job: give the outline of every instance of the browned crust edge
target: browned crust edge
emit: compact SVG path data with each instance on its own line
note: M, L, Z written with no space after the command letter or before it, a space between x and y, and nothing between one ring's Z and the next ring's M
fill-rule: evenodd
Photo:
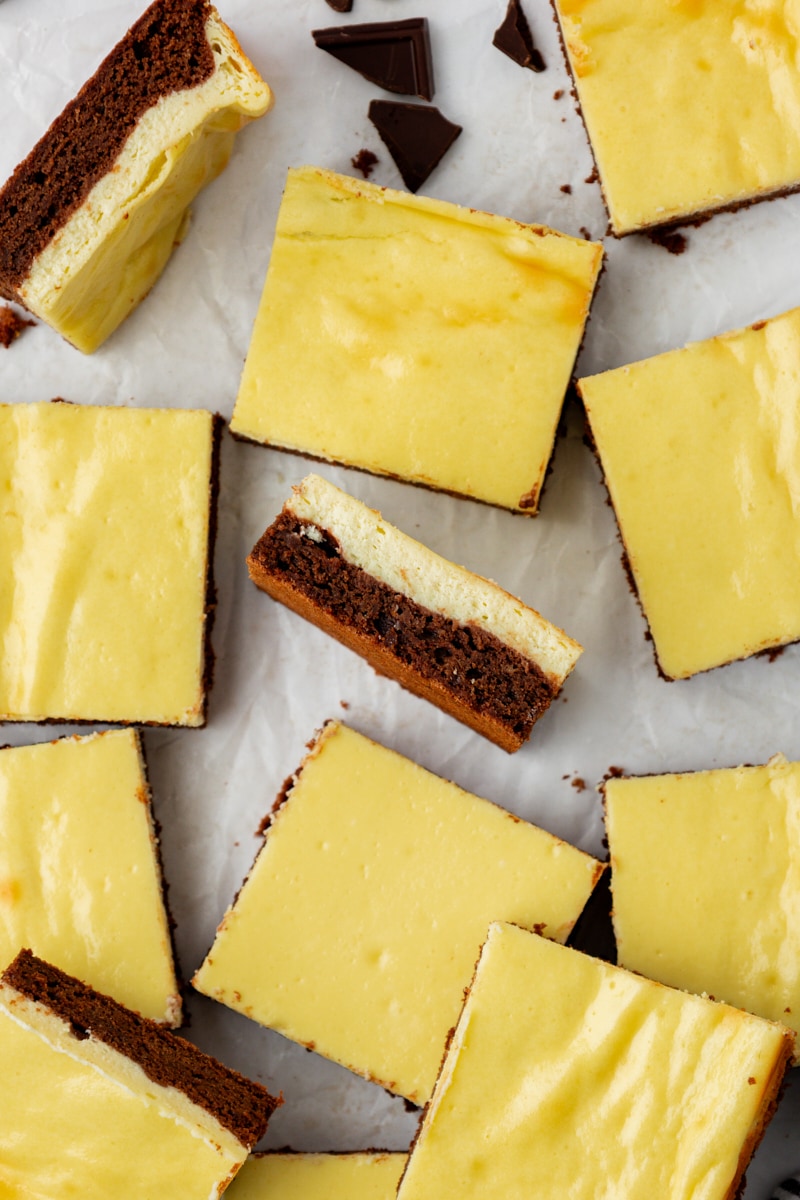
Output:
M621 232L616 231L613 227L603 181L578 94L577 85L566 45L563 31L555 0L550 0L553 18L557 29L559 41L570 82L570 94L573 100L575 109L582 123L594 165L594 171L608 219L606 234L618 240L639 234L647 236L654 233L667 234L689 227L697 228L719 214L737 212L760 203L787 197L800 192L800 180L795 184L777 188L769 192L689 212L662 222L657 221Z
M0 977L2 982L28 999L42 1006L66 1023L77 1041L93 1038L138 1065L153 1082L162 1087L174 1087L211 1115L248 1150L264 1135L270 1117L281 1101L260 1085L223 1065L159 1024L137 1015L115 1001L23 949Z
M264 571L252 554L247 560L250 577L260 589L365 659L378 673L394 680L407 690L431 703L510 753L519 750L526 740L491 717L479 713L462 703L437 681L424 679L371 639L340 623L285 580L278 579ZM547 705L541 709L541 717L558 692L554 691Z

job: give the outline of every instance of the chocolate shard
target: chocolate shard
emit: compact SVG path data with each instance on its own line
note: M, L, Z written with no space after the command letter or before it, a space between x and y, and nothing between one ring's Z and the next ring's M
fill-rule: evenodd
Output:
M437 108L392 101L372 100L369 110L369 117L389 150L409 190L414 193L420 188L462 131L462 127L447 120Z
M351 12L353 5L353 0L325 0L329 7L337 12L342 13Z
M520 0L509 0L507 12L503 22L495 32L492 44L522 67L527 67L536 72L544 71L546 67L543 57L534 44L529 24L520 4Z
M433 99L434 89L433 68L427 18L412 19L326 28L311 32L316 45L357 71L369 81L393 93L412 95L428 100Z

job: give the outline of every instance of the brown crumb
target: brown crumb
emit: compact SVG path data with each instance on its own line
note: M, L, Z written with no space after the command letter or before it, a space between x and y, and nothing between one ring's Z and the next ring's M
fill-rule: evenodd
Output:
M404 1107L406 1112L411 1113L419 1113L419 1106L415 1104L410 1100L406 1098L402 1098Z
M572 779L571 786L578 791L581 792L585 791L587 787L585 780L581 776L577 776Z
M589 175L585 178L584 182L587 184L593 184L599 180L599 174L596 166L595 165Z
M375 166L380 160L370 149L362 148L351 160L352 166L361 173L364 178L369 178Z
M590 231L584 226L582 226L579 231L585 240L593 241L593 237Z
M547 923L536 923L533 927L533 932L542 937L547 927Z
M611 765L603 777L604 781L614 778L621 778L625 773L623 768L619 766L615 766Z
M341 708L345 710L349 710L350 706L350 703L344 700L340 700L340 704Z
M557 89L553 94L553 99L558 100L562 98L564 94L564 89Z
M749 1077L748 1078L748 1084L751 1085L755 1085L757 1081L755 1077L751 1076Z
M562 780L566 780L570 778L569 774L566 774L562 775Z
M671 230L667 229L662 231L654 230L647 233L649 240L654 244L660 246L673 255L680 255L684 253L688 246L688 240L685 235L675 230Z
M753 657L760 658L766 658L771 663L773 662L783 654L787 647L784 645L780 645L781 646L768 647L756 653Z
M10 307L3 305L0 309L0 344L5 348L9 348L13 342L19 337L24 327L36 325L34 321L24 319Z
M572 188L570 184L564 184L566 185L561 185L560 190L563 193L568 194L572 194Z
M766 320L761 320L754 323L751 327L752 331L758 331L765 327L766 323Z

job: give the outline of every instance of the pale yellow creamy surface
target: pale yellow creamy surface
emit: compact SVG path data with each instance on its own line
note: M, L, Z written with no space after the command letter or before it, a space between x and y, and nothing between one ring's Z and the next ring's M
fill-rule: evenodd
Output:
M614 230L618 235L795 186L800 182L800 70L798 66L799 0L555 0L578 96L597 163Z
M708 1000L674 991L508 925L493 926L397 1200L438 1200L449 1195L464 1200L597 1200L602 1197L630 1200L723 1200L736 1176L740 1152L760 1114L763 1091L781 1057L787 1033L781 1027Z
M766 765L685 774L609 780L606 785L606 821L613 871L614 923L621 965L676 987L710 995L800 1030L800 765L777 756Z
M272 103L272 93L243 53L233 35L212 8L205 30L214 56L214 72L204 84L164 96L141 117L110 172L95 185L84 202L36 259L19 292L27 307L85 353L97 348L150 290L185 231L189 217L189 205L197 193L223 170L232 152L235 135L249 121L264 114Z
M274 815L263 849L234 905L225 916L211 950L193 982L199 990L405 1096L421 1104L430 1096L449 1029L454 1025L490 922L498 916L531 928L539 922L551 938L566 939L602 868L594 859L343 726L330 723L302 767L287 800Z
M213 421L209 412L110 408L45 403L0 406L0 718L11 720L74 719L192 725L203 724L205 605Z
M660 666L667 676L679 678L800 638L800 410L797 399L800 376L800 310L796 309L766 322L578 382L642 604L651 629Z
M180 1024L181 1002L174 967L138 734L125 730L0 751L0 970L24 947L150 1019Z
M275 1153L251 1156L237 1176L228 1193L230 1200L394 1200L399 1180L407 1160L407 1155L398 1153L292 1154Z
M234 432L255 440L474 497L506 508L534 511L601 263L603 247L548 230L307 167L289 172L268 272L231 426Z
M0 1199L7 1200L153 1200L158 1196L179 1200L214 1200L246 1157L246 1148L213 1117L174 1088L155 1085L135 1063L91 1037L83 1041L72 1035L66 1023L6 986L0 987L0 1056L4 1081L0 1093Z

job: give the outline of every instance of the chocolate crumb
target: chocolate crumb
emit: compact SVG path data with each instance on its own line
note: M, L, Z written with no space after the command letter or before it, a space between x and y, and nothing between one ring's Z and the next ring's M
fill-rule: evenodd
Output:
M345 710L349 710L350 706L350 703L344 700L340 700L340 706Z
M369 178L375 165L379 162L378 157L370 149L362 148L356 155L351 158L351 165L362 174L365 179Z
M758 331L764 328L766 324L766 320L762 320L755 323L751 326L751 331Z
M540 73L546 69L546 65L541 54L534 44L529 24L520 4L520 0L509 0L506 16L494 34L492 44L519 65Z
M581 776L577 776L572 779L571 786L578 791L581 792L585 791L587 787L585 780Z
M585 179L584 182L587 184L593 184L599 180L599 175L596 165Z
M766 658L770 664L782 655L787 647L784 645L780 645L781 646L768 647L758 652L752 657L762 658Z
M420 1108L407 1098L403 1098L403 1105L406 1112L411 1113L418 1113Z
M564 94L564 89L557 89L553 94L553 99L558 100L562 98Z
M593 241L593 237L590 231L584 226L582 226L579 231L585 240Z
M749 1077L748 1078L748 1084L751 1085L755 1085L757 1081L755 1077L751 1076Z
M688 246L688 240L685 235L675 230L666 229L664 230L654 230L647 233L649 240L654 244L660 246L673 255L680 255L684 253Z
M604 781L614 778L621 778L625 773L623 768L619 766L615 766L611 765L603 777Z
M326 3L335 11L341 13L351 12L353 5L353 0L326 0Z
M561 776L562 780L566 780L570 778L569 774L565 774Z
M535 923L533 927L533 932L540 936L544 936L544 932L547 927L546 923Z
M14 341L19 337L24 327L36 325L34 321L24 319L10 307L3 305L0 309L0 345L5 348L9 348Z
M572 188L570 184L566 184L560 186L560 191L565 194L572 194Z

